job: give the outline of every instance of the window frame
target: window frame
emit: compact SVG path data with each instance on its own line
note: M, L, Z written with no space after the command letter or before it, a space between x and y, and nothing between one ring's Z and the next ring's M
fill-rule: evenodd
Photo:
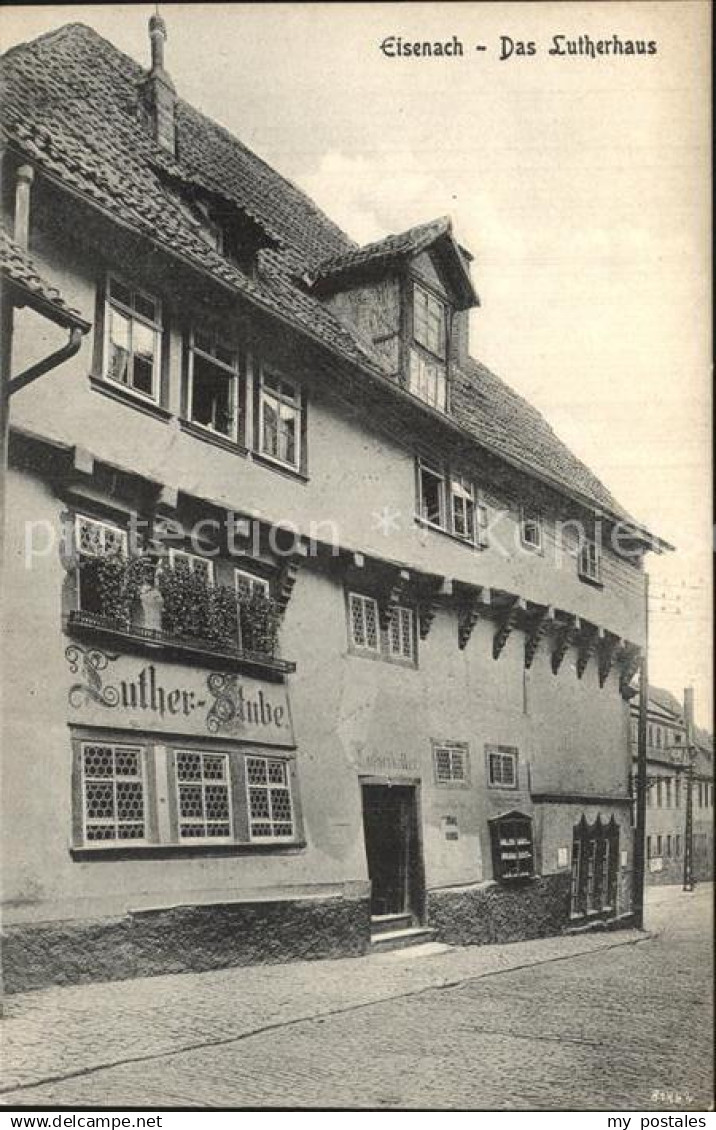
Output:
M523 505L520 509L520 536L522 546L532 552L542 554L544 551L544 522L542 512L532 507L527 507ZM537 532L538 536L536 541L530 541L526 535L526 530L531 525Z
M378 602L375 597L350 588L347 592L348 636L350 650L358 654L369 655L379 658L381 654L381 632ZM374 617L375 631L375 647L371 647L369 644L356 642L354 631L353 610L352 603L354 599L361 602L362 614L362 622L366 639L368 634L365 610L366 604L372 605Z
M206 583L213 587L215 583L215 576L214 563L213 559L194 552L177 547L170 546L168 549L168 559L170 568L174 569L177 559L187 561L189 564L190 573L194 574L196 564L200 563L202 567L206 567Z
M449 476L450 517L450 531L456 537L472 545L478 545L478 510L480 505L474 480L458 471L452 470ZM465 515L470 514L471 531L467 533L460 533L456 527L456 519L455 504L458 499L467 500Z
M278 466L300 474L305 464L305 418L306 410L304 390L302 384L294 378L285 376L281 370L262 362L258 375L258 404L257 419L258 433L255 437L254 449L260 457ZM295 453L295 461L292 462L266 450L264 444L264 407L267 398L277 400L282 405L292 408L295 413L295 431L294 435ZM295 395L291 397L284 394L281 387L284 383L293 387ZM279 389L267 389L266 382L267 377L279 382Z
M89 615L99 615L86 606L86 600L83 607L82 587L83 561L96 561L114 555L121 556L127 561L129 560L128 543L128 530L117 523L103 518L98 518L81 511L75 511L73 518L72 535L72 560L74 564L74 601L77 612L86 612ZM81 527L82 523L99 528L103 534L104 553L97 553L83 551L81 547ZM106 547L106 536L107 530L119 536L121 549L107 552Z
M407 390L417 399L443 414L447 414L448 392L447 364L440 361L426 350L421 349L414 341L409 348L408 363ZM435 397L429 397L421 392L421 388L429 388L434 382ZM442 389L442 397L438 396Z
M173 788L173 801L176 816L175 841L179 846L237 843L236 832L235 799L233 793L232 768L230 752L223 750L207 749L181 745L172 745L170 753L171 761L171 784ZM205 812L205 788L207 781L204 776L203 761L204 757L220 758L224 764L224 777L221 783L226 785L229 834L222 836L210 836L205 833L203 836L182 836L181 824L192 822L181 815L181 784L200 784L202 796L202 807ZM177 761L181 754L188 754L201 757L201 779L197 782L184 781L180 780ZM205 830L209 823L205 815L203 822Z
M450 305L444 296L437 293L420 278L410 275L407 280L406 301L407 315L403 317L406 328L405 365L404 379L407 390L418 400L445 415L449 412L450 397L449 380L450 328L449 323ZM441 339L434 348L429 332L431 305L441 308ZM418 296L425 296L425 337L420 336L418 311L419 305ZM423 395L434 385L435 396Z
M245 751L244 758L245 795L249 842L255 844L295 843L298 838L298 816L293 791L291 768L289 759L262 752ZM288 823L288 821L275 820L271 814L268 820L252 816L251 799L251 788L268 791L278 788L286 792L290 812L291 834L264 836L254 834L253 823L268 823L272 824ZM266 762L266 785L250 781L249 762L253 760L260 760ZM281 765L285 783L278 784L269 780L269 762ZM272 813L271 800L269 796L269 812Z
M128 531L115 523L103 518L96 518L91 515L78 511L74 515L74 552L77 559L81 556L92 557L96 559L112 555L106 552L98 554L83 552L81 546L80 523L85 522L100 528L104 531L111 530L121 536L123 556L128 556Z
M470 769L470 752L468 743L449 739L442 740L432 739L431 746L434 784L439 787L454 788L462 788L469 787L471 774ZM439 765L439 755L447 752L449 756L449 777L441 776ZM455 754L460 757L462 768L462 775L458 777L454 775L454 767L453 762Z
M240 578L246 579L250 584L248 595L250 600L257 586L260 588L264 596L269 600L271 596L271 588L270 581L266 578L238 566L234 566L233 576L234 580L234 590L238 597L241 595Z
M435 463L418 454L417 459L418 489L418 519L436 530L447 531L446 518L446 502L447 498L445 469L440 468L439 463ZM434 521L424 512L423 501L423 471L439 482L439 521Z
M411 606L398 604L394 607L387 631L388 657L395 662L401 662L412 665L417 663L416 621L415 611ZM406 637L405 628L406 618L408 623L407 636L410 642L410 654L405 654L402 645ZM394 624L398 624L398 649L394 648Z
M83 737L76 743L78 796L80 811L75 817L81 846L90 850L140 848L152 843L152 814L150 807L152 800L150 792L147 760L149 748L145 742L101 737L93 738ZM143 836L137 837L89 838L87 832L88 823L104 824L104 820L88 818L86 786L88 782L106 783L111 782L115 834L118 830L120 822L117 813L117 790L116 755L117 751L137 752L140 771L136 776L127 775L127 780L141 782ZM110 777L88 777L85 762L85 753L88 748L111 748L114 771Z
M150 858L158 852L178 857L204 856L208 853L238 855L249 852L305 848L306 843L296 756L296 751L266 745L241 742L215 742L209 737L151 733L126 729L70 725L71 811L70 853L75 860L112 856ZM143 838L87 840L83 750L87 746L138 750L142 774ZM177 752L223 757L225 768L222 784L227 785L231 836L202 836L182 837L180 831L181 813L176 766ZM292 830L292 836L251 836L248 783L248 760L252 756L282 763L283 787L288 790Z
M103 327L101 377L110 387L117 388L147 404L161 406L162 396L163 337L164 331L163 306L161 300L149 291L131 284L116 272L108 271L104 279ZM113 307L130 322L128 355L130 359L132 376L134 369L134 358L132 324L135 320L154 333L154 346L155 350L152 371L152 392L148 393L136 388L134 384L115 379L109 375L109 365L112 312ZM153 321L147 316L140 313L135 309L135 295L139 295L154 304L157 321ZM131 293L132 305L128 307L121 299L111 296L112 281Z
M186 337L186 385L185 418L189 424L205 433L208 437L238 446L242 446L244 437L246 404L245 385L245 377L242 371L240 344L221 335L218 329L212 326L198 329L196 323L192 323ZM194 372L195 356L208 363L225 374L231 385L232 390L231 394L233 425L230 431L224 432L216 427L195 419L193 414ZM226 363L214 353L208 352L203 346L196 343L197 333L210 340L216 350L220 348L233 355L233 364Z
M488 530L489 522L488 508L481 491L473 476L446 461L433 459L418 452L416 456L415 474L416 480L416 510L415 517L418 522L454 538L463 544L478 549L486 549L489 544ZM457 531L455 521L455 484L470 497L472 504L472 536L468 536ZM423 502L423 473L439 482L440 520L436 521L428 517Z
M420 280L413 278L411 294L412 298L411 337L411 342L417 345L432 357L444 363L447 377L448 347L448 318L449 304ZM417 314L419 306L417 298L422 295L425 299L425 326L429 330L431 304L435 307L439 308L441 331L438 348L433 348L432 344L418 335L418 319Z
M517 791L519 787L519 751L517 747L490 744L486 744L485 749L486 777L488 788L502 790ZM511 784L496 780L493 778L492 763L493 758L506 759L513 767L513 779Z
M600 544L593 538L589 538L580 546L577 556L577 571L580 580L596 585L602 585L602 554Z

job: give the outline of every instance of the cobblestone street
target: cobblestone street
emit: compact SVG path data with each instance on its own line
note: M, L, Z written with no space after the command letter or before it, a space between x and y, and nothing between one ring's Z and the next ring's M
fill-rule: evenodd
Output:
M294 1106L390 1108L709 1110L712 1091L711 887L702 886L690 896L673 887L648 892L648 935L626 932L548 939L499 947L432 947L362 958L227 971L66 988L8 998L4 1028L3 1103L7 1106Z

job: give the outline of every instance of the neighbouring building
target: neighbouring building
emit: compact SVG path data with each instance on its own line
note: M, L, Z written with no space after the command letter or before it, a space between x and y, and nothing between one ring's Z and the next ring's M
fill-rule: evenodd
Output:
M712 736L700 728L693 726L691 742L684 707L669 691L651 686L649 690L647 720L646 884L676 884L684 881L684 858L688 834L692 836L692 873L695 880L712 881L714 860L714 776ZM638 702L632 700L631 738L635 780L638 736ZM687 801L690 775L692 780L692 826L689 834L687 820Z
M7 988L348 953L425 938L481 943L540 936L630 913L633 855L629 700L645 637L644 554L669 547L634 521L533 408L469 353L468 314L478 303L471 261L445 217L359 248L298 189L178 96L164 63L165 27L152 17L149 72L87 27L74 24L13 49L4 57L2 211L8 231L29 230L23 256L91 329L73 359L12 397L5 554L3 835L4 965ZM11 374L62 346L64 330L12 302Z

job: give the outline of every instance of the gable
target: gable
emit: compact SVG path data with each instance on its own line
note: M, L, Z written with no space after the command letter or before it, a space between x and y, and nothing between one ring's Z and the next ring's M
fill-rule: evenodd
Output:
M439 293L449 301L453 298L449 282L444 276L444 272L435 265L431 251L424 251L411 261L411 271L430 287Z

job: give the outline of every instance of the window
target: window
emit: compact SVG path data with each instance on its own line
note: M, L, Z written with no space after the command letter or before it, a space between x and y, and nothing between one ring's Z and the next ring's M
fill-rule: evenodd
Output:
M105 348L104 375L106 379L122 385L142 397L157 402L159 398L161 344L161 313L158 301L144 292L132 289L113 277L109 277L107 287L105 314Z
M353 647L379 653L380 647L378 612L377 602L372 598L361 594L349 593L349 623L350 641Z
M190 421L212 432L238 443L240 436L239 420L240 406L239 369L237 351L212 332L194 330L190 339L188 362L188 412Z
M173 569L177 567L187 570L192 574L201 578L208 584L213 584L214 580L213 561L194 553L174 548L169 548L169 560Z
M656 835L656 853L657 857L662 857L662 835Z
M666 834L666 839L665 854L667 858L671 858L672 850L672 837L670 834Z
M228 765L228 755L190 750L175 750L175 769L179 839L232 839L231 798Z
M418 284L414 284L413 295L413 334L416 341L426 349L439 358L445 358L446 333L446 312L444 304L428 291Z
M424 520L435 526L444 527L445 523L445 479L442 472L420 460L419 465L419 514Z
M460 475L451 477L452 530L457 536L474 543L475 539L475 508L474 485L464 477Z
M281 760L262 757L246 757L246 773L249 813L250 836L252 840L280 839L285 840L294 838L294 826L289 782L286 762Z
M521 515L521 539L524 546L530 549L541 551L543 547L543 538L542 517L536 511L529 511L523 508Z
M206 748L207 744L184 739L182 745L154 745L152 741L121 741L105 735L73 739L73 845L75 849L139 849L141 853L150 845L159 845L185 853L215 846L224 849L233 845L289 841L296 844L301 833L300 805L287 756L262 748L249 752ZM168 798L169 818L164 819L160 808Z
M676 833L675 838L675 853L676 857L681 857L681 835Z
M606 825L599 816L591 826L583 816L574 829L572 857L571 915L576 916L598 913L614 913L616 909L617 873L619 854L619 828L612 816ZM652 858L652 836L647 836L647 857Z
M590 540L585 543L580 550L578 558L578 573L581 579L585 579L597 583L601 583L601 556L598 544L594 541Z
M409 391L432 406L444 412L447 406L447 392L445 366L440 363L429 358L415 349L411 349L409 365Z
M662 734L661 727L657 726L656 729L656 747L660 749L662 745Z
M488 519L487 508L478 498L474 483L466 476L454 470L449 474L441 467L419 457L417 465L418 491L417 517L433 526L440 528L473 545L483 547L487 546L487 535Z
M647 858L650 859L653 857L653 841L651 835L647 835L646 839L647 851ZM576 840L575 845L576 847Z
M656 783L656 807L662 807L663 801L663 783L662 779L658 779Z
M261 375L260 388L259 428L260 436L260 452L270 458L297 469L301 466L301 393L298 385L268 370L264 370Z
M257 594L262 595L268 599L270 595L269 581L246 571L235 567L234 574L235 591L239 597L248 598Z
M415 645L414 614L412 609L401 606L396 606L390 621L388 637L389 643L389 652L390 656L411 660L415 660Z
M531 878L534 873L534 856L532 820L522 813L513 812L490 821L494 878L501 881L513 881Z
M127 532L110 523L81 515L75 515L75 549L77 557L77 578L78 608L85 612L101 615L105 609L101 582L102 564L107 558L115 557L122 558L127 556Z
M423 287L415 282L413 289L413 346L410 350L408 383L409 391L440 411L447 411L446 329L446 305Z
M142 749L136 746L126 745L83 743L81 749L81 780L83 823L83 838L86 843L106 842L144 841L146 837L144 762Z
M486 751L488 775L488 784L493 787L515 789L518 785L517 769L518 755L517 750L510 747L498 746L487 746Z
M681 806L681 781L677 776L674 781L674 806L678 808Z
M672 782L670 778L667 778L665 782L665 805L667 808L671 808L672 802Z
M462 743L433 743L433 755L435 778L436 784L458 784L462 785L468 783L468 747Z

